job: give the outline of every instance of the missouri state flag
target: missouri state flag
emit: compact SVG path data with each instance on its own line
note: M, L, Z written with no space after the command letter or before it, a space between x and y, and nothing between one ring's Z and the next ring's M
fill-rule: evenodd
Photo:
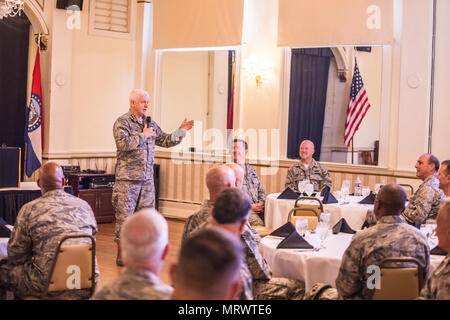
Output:
M28 177L31 177L34 171L41 167L42 161L42 119L43 121L42 112L42 94L41 85L40 62L40 51L39 47L37 49L34 68L33 72L32 85L30 104L27 106L26 119L27 117L26 126L26 160L25 171Z

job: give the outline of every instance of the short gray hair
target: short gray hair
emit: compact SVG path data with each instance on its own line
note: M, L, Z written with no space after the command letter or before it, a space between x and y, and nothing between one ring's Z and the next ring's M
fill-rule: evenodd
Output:
M141 89L134 89L130 92L129 99L131 101L137 101L140 97L142 95L150 95L145 90Z
M151 264L158 261L168 243L168 226L166 220L159 212L154 209L144 209L137 212L127 219L123 225L121 231L121 244L123 259L129 262Z

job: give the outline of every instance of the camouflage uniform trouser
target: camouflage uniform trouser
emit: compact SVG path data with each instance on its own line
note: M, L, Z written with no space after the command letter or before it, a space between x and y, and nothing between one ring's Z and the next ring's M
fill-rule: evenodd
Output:
M272 278L268 280L264 279L253 280L253 292L255 300L302 300L304 296L305 290L305 285L304 281L299 280L295 279L281 278Z
M115 225L115 234L114 241L119 243L121 227L127 217L131 216L134 212L144 208L155 208L155 192L153 179L145 181L116 181L114 185L112 196L112 204L115 210L115 216L116 220Z
M263 221L259 215L252 211L251 212L249 216L248 222L249 222L251 226L265 226L265 225Z

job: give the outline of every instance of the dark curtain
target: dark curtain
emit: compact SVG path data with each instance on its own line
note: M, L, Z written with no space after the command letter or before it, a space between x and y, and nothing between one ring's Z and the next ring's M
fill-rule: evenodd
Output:
M25 137L26 107L28 59L29 33L30 22L22 12L21 16L11 17L7 17L0 20L0 122L0 144L5 144L11 147L21 147L21 176L23 180L25 148Z
M330 59L333 55L332 51L328 48L317 48L313 49L292 49L290 88L287 157L293 159L299 159L299 146L301 141L307 139L313 141L315 148L314 159L319 161L321 147L327 88Z
M42 192L39 190L6 190L4 191L0 191L0 218L1 218L11 225L14 225L18 214L23 205L40 197ZM73 190L72 186L64 186L65 193L66 192L73 195Z

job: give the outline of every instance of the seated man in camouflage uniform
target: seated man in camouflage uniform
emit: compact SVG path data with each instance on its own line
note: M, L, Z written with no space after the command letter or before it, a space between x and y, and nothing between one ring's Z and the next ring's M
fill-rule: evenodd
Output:
M439 161L434 155L428 154L423 154L417 161L415 166L416 170L416 176L422 180L423 182L412 196L410 197L409 202L401 216L406 222L417 227L428 219L436 219L437 213L442 200L444 197L442 190L439 190L439 181L436 176L436 173L439 168ZM376 224L377 218L372 210L368 210L365 225L372 226Z
M401 216L410 224L414 224L417 226L424 223L428 219L436 219L440 204L444 197L442 190L439 189L439 181L436 176L440 166L439 161L434 155L428 154L423 154L417 161L415 166L416 170L416 176L422 180L423 182L414 194L410 197L409 202Z
M439 187L443 192L445 197L450 197L450 160L446 160L442 162L438 173L437 178L439 181Z
M246 163L246 158L248 154L248 146L247 142L241 139L233 139L233 161L239 165L244 171L244 177L242 185L240 189L248 194L252 201L252 211L250 215L249 222L251 226L264 226L264 209L266 197L265 191L253 166Z
M254 299L260 300L283 299L302 299L304 292L304 282L299 280L284 278L273 278L270 268L260 252L258 247L258 243L251 229L248 225L247 221L241 219L238 213L244 211L247 206L250 207L250 200L247 195L235 188L232 188L223 190L217 199L213 209L212 216L205 224L209 223L228 230L241 238L243 242L246 255L246 268L242 269L243 277L252 277L246 282L252 282Z
M80 234L95 236L97 232L97 224L92 210L87 202L64 191L64 176L61 168L55 162L48 162L40 168L39 173L38 185L41 189L42 196L24 205L19 212L7 247L8 259L0 260L0 291L5 290L12 291L17 298L28 296L40 296L43 292L45 283L48 277L56 249L60 241L64 236ZM59 292L49 293L49 297L55 299L78 299L89 298L90 290L80 289L75 289ZM99 274L96 262L96 282L99 283ZM69 240L76 243L86 240Z
M430 276L420 294L420 299L427 299L450 300L450 200L446 199L438 212L436 234L438 238L440 247L448 253L442 262Z
M321 191L326 186L332 187L332 181L328 170L322 165L313 159L313 155L315 151L313 142L309 140L305 140L301 142L299 152L300 159L298 163L289 168L285 183L285 188L289 187L298 193L298 182L307 179L314 187L315 192Z
M189 216L185 224L184 231L182 237L182 242L184 242L186 238L202 224L207 220L213 207L214 202L218 195L223 189L227 188L234 187L236 179L235 178L234 171L229 167L224 165L220 165L212 168L207 172L206 179L206 183L209 193L209 200L205 200L198 211L193 214Z
M369 289L366 284L370 274L366 273L369 265L379 265L384 258L393 257L412 257L417 259L425 271L425 277L427 277L429 272L430 258L430 251L427 240L423 234L414 227L407 224L399 216L405 207L406 195L405 191L401 186L394 184L389 184L381 188L376 198L374 206L374 211L378 221L376 225L372 227L355 234L349 246L343 255L339 273L336 280L336 287L341 297L345 299L371 299L374 293L374 289Z
M207 228L199 231L195 233L184 242L181 248L177 265L173 265L171 269L171 277L175 287L172 297L175 300L232 300L236 299L241 290L240 275L241 264L244 262L244 253L241 243L227 231L217 228Z
M172 287L165 284L159 279L159 274L162 268L168 252L168 228L167 223L163 216L154 209L142 209L134 214L126 220L121 229L121 240L120 245L122 257L125 267L121 273L115 278L104 285L94 296L94 300L160 300L169 299L173 291Z

